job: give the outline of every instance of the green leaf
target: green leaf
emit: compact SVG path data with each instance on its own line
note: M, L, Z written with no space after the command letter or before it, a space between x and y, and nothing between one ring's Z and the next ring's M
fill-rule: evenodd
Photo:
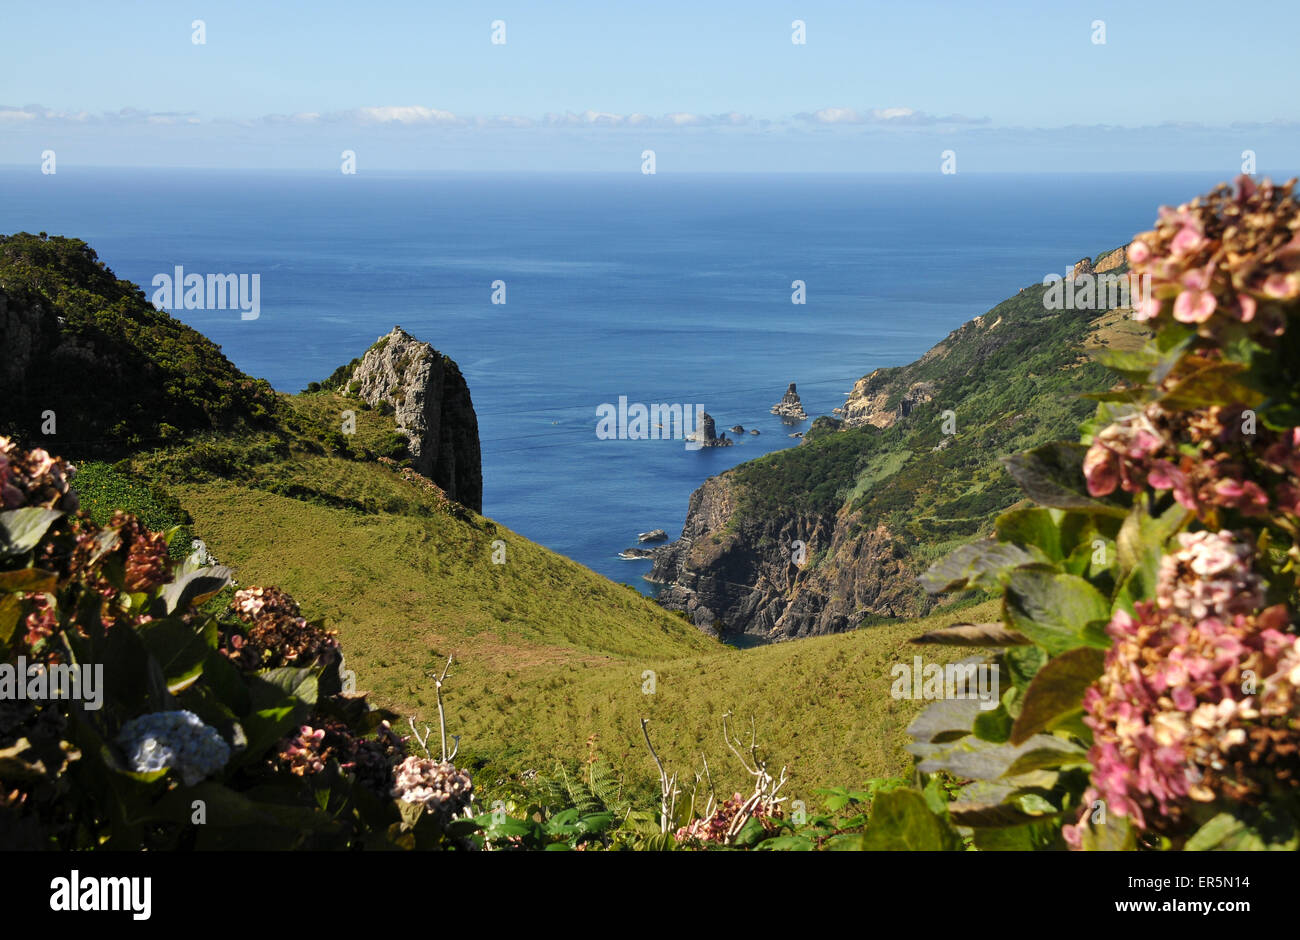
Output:
M1093 620L1108 619L1110 615L1110 603L1089 582L1077 576L1060 573L1047 566L1031 566L1017 569L1009 576L1003 609L1012 626L1053 655L1062 653L1079 645L1084 627Z
M998 575L1011 568L1048 559L1038 549L1031 552L1013 545L987 540L963 545L929 568L919 579L923 587L932 594L976 586L991 588L998 584Z
M1149 346L1134 350L1125 350L1111 349L1103 347L1089 350L1089 355L1106 368L1133 382L1146 382L1150 374L1160 360L1160 354Z
M1300 847L1300 835L1293 820L1285 815L1269 808L1259 811L1242 807L1240 811L1220 813L1203 825L1188 841L1185 847L1186 851L1293 851Z
M906 747L910 753L922 757L945 750L955 740L970 734L973 724L979 713L979 700L973 699L941 699L927 706L906 730L912 741ZM844 790L844 802L836 807L829 807L833 813L848 803L849 795Z
M1139 501L1126 517L1115 542L1121 569L1128 571L1145 563L1152 548L1159 552L1161 547L1178 531L1183 527L1191 516L1190 512L1175 502L1156 518L1148 513L1143 503Z
M162 589L161 595L166 605L167 613L173 613L200 604L233 582L233 569L222 566L214 566L189 570L183 566L179 575Z
M1052 735L1039 734L1019 745L989 743L969 735L947 748L924 758L916 767L921 773L935 773L944 769L958 778L966 779L994 781L1006 776L1017 760L1027 753L1040 749L1051 749L1073 753L1078 751L1076 747Z
M1240 404L1250 408L1258 405L1265 399L1262 395L1236 379L1246 368L1244 364L1232 362L1218 362L1199 369L1187 376L1161 398L1162 407L1170 411L1194 410L1199 408Z
M1009 511L999 516L995 522L995 533L998 540L1024 546L1035 546L1043 551L1050 560L1059 561L1063 559L1060 528L1050 509L1038 507L1033 507Z
M1052 442L1029 451L1001 459L1008 472L1028 495L1041 506L1082 511L1097 514L1123 516L1127 511L1126 507L1117 503L1100 501L1087 494L1082 465L1087 448L1081 444L1062 442Z
M1006 628L1002 623L959 623L946 628L942 628L912 639L913 644L938 644L954 646L983 647L999 647L1031 644L1030 640L1022 634Z
M757 845L758 850L771 851L814 851L816 847L810 838L800 835L783 835L762 841Z
M1039 770L1055 770L1067 767L1088 764L1087 752L1081 749L1038 748L1024 753L1013 761L1004 773L1005 777L1013 777Z
M981 712L976 718L972 729L975 735L982 740L997 743L1007 742L1012 730L1013 722L1004 705L1000 702L997 708Z
M193 682L202 674L204 662L217 645L217 628L215 622L209 619L197 629L178 618L169 617L144 623L138 630L143 644L157 660L162 670L168 691L174 694Z
M18 594L7 594L0 597L0 648L9 645L17 631L21 621L22 603Z
M55 520L64 515L62 511L37 507L26 507L0 513L0 558L24 554L35 547Z
M1043 814L1029 813L1010 803L986 804L976 803L954 802L949 805L948 810L954 825L976 828L1006 828L1017 827L1041 821Z
M0 572L0 592L52 593L57 585L57 574L36 568L23 568L11 571Z
M960 837L945 820L931 812L922 793L908 789L899 789L881 794L873 801L871 816L862 839L862 848L866 850L913 851L951 851L961 849Z
M1085 690L1103 673L1105 655L1102 651L1088 647L1079 647L1053 657L1035 675L1024 696L1020 712L1010 733L1010 739L1013 744L1021 744L1033 735L1048 728L1054 720L1080 707Z

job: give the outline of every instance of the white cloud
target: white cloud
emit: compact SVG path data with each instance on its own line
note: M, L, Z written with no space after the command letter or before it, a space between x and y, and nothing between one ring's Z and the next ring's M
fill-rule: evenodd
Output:
M934 115L911 108L896 107L875 108L863 111L845 107L828 107L809 113L795 114L796 119L804 122L822 125L875 125L880 126L897 125L926 126L944 124L987 124L988 118L970 118L960 115Z
M435 124L442 125L457 125L465 123L452 112L415 105L413 106L393 106L363 107L354 112L361 121L368 123Z

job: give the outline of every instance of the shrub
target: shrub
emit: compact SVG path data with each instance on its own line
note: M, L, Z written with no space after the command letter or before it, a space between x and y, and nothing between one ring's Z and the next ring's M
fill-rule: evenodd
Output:
M363 695L346 692L341 652L333 634L306 620L291 597L275 588L238 590L230 608L215 612L203 603L230 585L230 569L168 559L166 538L128 513L116 512L102 526L79 508L71 467L38 449L27 451L0 437L0 663L30 694L0 699L0 846L7 848L158 850L201 848L309 849L473 847L481 826L470 817L468 777L440 763L455 785L455 813L442 804L430 811L397 785L394 771L407 760L405 743L389 726L391 714L369 707ZM100 495L122 482L97 466ZM204 807L204 825L192 825L196 806Z
M926 573L932 591L986 587L1004 595L1003 623L953 627L923 640L993 648L987 661L1012 681L993 712L937 702L912 727L922 775L944 770L977 780L955 802L935 809L941 823L969 827L976 848L1296 848L1300 843L1300 645L1296 623L1300 521L1300 208L1291 188L1241 177L1234 193L1225 186L1176 209L1162 208L1155 230L1138 235L1127 255L1135 273L1151 277L1152 292L1135 312L1155 333L1140 351L1099 350L1096 357L1126 381L1100 399L1080 443L1051 443L1007 459L1007 469L1036 505L1000 515L994 539L962 547ZM975 792L1002 794L996 806L976 805Z

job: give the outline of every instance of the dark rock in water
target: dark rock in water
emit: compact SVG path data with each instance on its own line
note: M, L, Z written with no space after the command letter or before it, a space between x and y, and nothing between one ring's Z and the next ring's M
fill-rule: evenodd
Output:
M741 434L745 433L745 427L737 425L729 429L732 433L737 434Z
M702 431L701 429L702 440L698 437L701 447L715 447L732 446L735 442L726 437L725 433L720 436L716 435L716 426L715 421L706 411L703 415Z
M771 407L771 413L780 416L783 420L794 421L806 420L807 416L804 410L799 396L796 391L796 384L792 382L779 403Z
M646 542L665 541L668 537L664 529L655 529L638 535L638 541L642 543Z
M482 472L477 420L467 383L454 361L436 351L430 344L416 340L397 326L368 350L340 392L352 391L373 407L385 401L393 407L398 428L410 437L409 449L415 471L433 481L453 499L480 513L482 508Z
M760 431L756 429L751 429L749 433L756 436L760 434Z
M660 549L628 548L619 553L619 557L627 560L650 559L656 558Z

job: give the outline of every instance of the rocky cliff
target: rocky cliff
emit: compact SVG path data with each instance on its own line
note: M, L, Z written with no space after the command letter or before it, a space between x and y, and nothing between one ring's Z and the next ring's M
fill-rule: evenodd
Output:
M340 391L356 395L372 406L391 405L398 429L408 436L413 469L435 482L452 498L478 512L482 512L482 472L477 420L467 383L455 362L396 326L371 347L352 370Z
M770 641L843 631L885 618L918 616L932 603L916 583L916 574L946 549L990 531L995 517L1021 496L997 458L1073 434L1094 406L1077 395L1107 388L1111 377L1083 353L1090 344L1136 345L1138 326L1121 311L1059 313L1045 309L1042 284L1034 284L958 329L909 366L875 370L857 382L844 407L844 421L818 420L800 445L736 467L705 482L691 497L680 539L657 550L650 579L664 584L658 599L666 608L684 611L699 628L709 633Z

